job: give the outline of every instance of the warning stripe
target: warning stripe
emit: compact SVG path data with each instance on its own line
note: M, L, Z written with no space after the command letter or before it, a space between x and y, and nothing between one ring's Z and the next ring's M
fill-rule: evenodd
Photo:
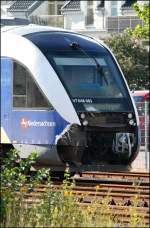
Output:
M1 143L11 143L11 142L7 134L3 128L2 126L1 129Z

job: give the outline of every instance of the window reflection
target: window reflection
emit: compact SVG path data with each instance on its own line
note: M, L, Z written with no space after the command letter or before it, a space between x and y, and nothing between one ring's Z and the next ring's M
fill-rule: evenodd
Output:
M37 86L32 77L32 76L28 70L18 62L14 62L13 67L13 71L14 75L13 80L13 107L32 108L44 108L48 109L52 108L52 107L47 100L43 95Z

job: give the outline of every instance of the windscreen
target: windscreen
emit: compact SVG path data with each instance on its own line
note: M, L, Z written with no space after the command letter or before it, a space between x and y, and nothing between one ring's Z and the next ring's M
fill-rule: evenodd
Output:
M86 56L79 51L75 51L75 53L71 51L70 53L64 53L61 55L56 52L54 57L52 57L55 63L57 69L61 78L65 84L69 91L72 97L81 98L79 97L85 98L89 97L98 98L117 98L124 97L125 93L124 88L118 76L117 72L111 59L109 55L105 53L101 54L95 53L89 53L87 54L94 56L90 58ZM93 59L94 57L99 65L98 67ZM51 58L50 56L47 57ZM97 68L100 67L100 69Z
M87 111L124 111L131 110L131 105L129 96L124 82L121 74L113 58L109 52L102 46L92 39L73 34L60 32L47 33L27 35L26 37L36 44L40 49L46 57L58 75L69 95L72 101L76 107L79 111L83 111L83 109Z

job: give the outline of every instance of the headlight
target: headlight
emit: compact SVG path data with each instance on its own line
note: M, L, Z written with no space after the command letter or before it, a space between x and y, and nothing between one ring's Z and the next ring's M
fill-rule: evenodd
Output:
M82 120L83 119L85 118L85 114L83 113L82 112L80 116Z
M132 113L129 113L128 116L129 120L130 119L133 117Z
M84 126L87 126L88 125L88 121L86 120L84 120L83 123Z

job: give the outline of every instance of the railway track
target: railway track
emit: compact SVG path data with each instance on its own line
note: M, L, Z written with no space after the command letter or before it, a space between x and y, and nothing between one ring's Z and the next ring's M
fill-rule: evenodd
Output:
M104 178L109 181L113 181L115 182L120 181L129 183L130 182L142 183L143 186L144 182L146 183L148 182L150 177L149 173L145 172L81 172L83 173L78 173L78 179L84 178L88 178L89 181L90 179L90 178L99 180L99 181Z
M105 197L108 196L108 191L110 199L109 202L110 205L114 205L129 206L134 204L134 197L138 197L138 202L137 206L140 207L149 207L149 196L150 192L149 185L149 177L150 177L148 173L128 172L111 173L109 172L82 172L84 173L79 174L73 178L78 189L76 191L80 192L82 188L83 189L88 192L90 198L93 194L94 196L92 188L95 187L96 191L96 197L100 199Z
M150 195L149 182L149 173L126 172L113 173L105 172L83 172L75 175L70 178L70 186L68 185L66 189L69 194L75 195L77 199L76 203L79 207L86 208L92 205L93 200L97 202L97 209L101 209L102 201L107 198L108 211L104 212L106 214L110 214L117 217L118 221L128 223L130 216L130 208L133 206L139 216L143 218L146 225L148 226L150 217L149 214L150 211L149 206ZM24 202L28 204L39 203L41 200L43 195L49 191L64 191L62 188L62 180L59 180L59 178L52 178L52 183L49 188L46 184L41 184L37 186L33 189L29 189L25 192L24 197Z

